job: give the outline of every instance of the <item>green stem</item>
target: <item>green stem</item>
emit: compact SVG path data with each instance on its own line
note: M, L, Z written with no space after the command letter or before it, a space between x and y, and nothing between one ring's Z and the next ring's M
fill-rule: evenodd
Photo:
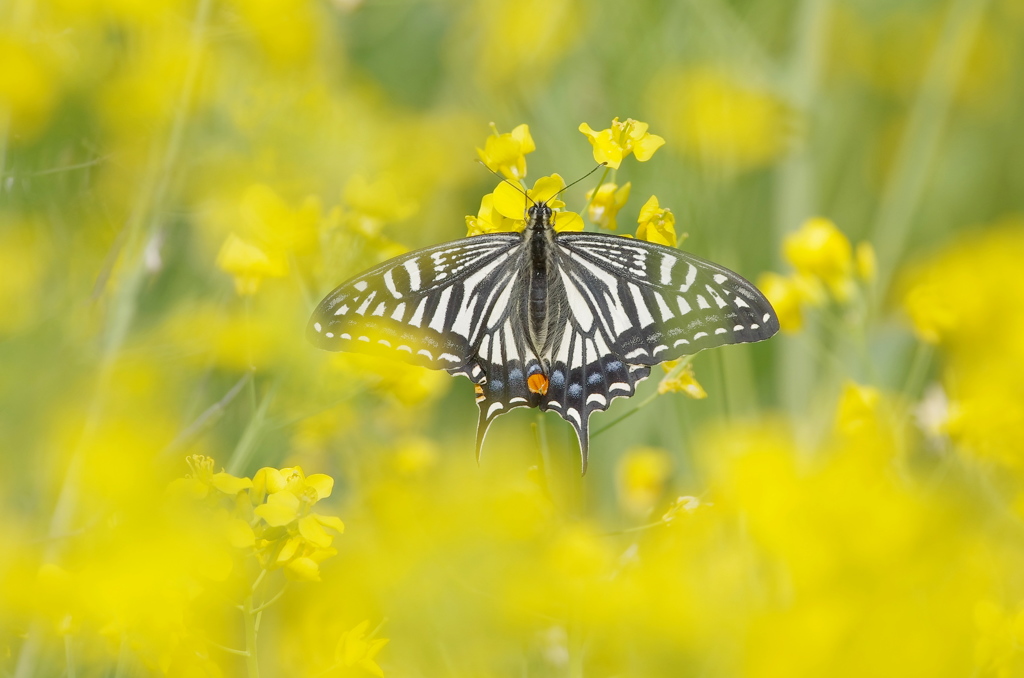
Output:
M287 583L282 589L269 600L263 603L258 607L253 610L254 613L260 613L278 601L283 595L287 589Z
M227 471L233 475L237 475L243 472L247 466L262 434L266 420L267 411L276 394L277 384L273 382L268 388L263 398L260 402L242 435L226 466Z
M929 173L934 165L954 90L962 75L971 49L976 42L977 30L987 4L987 0L951 0L942 31L910 112L905 133L898 147L883 195L872 236L878 259L878 278L873 289L872 309L877 311L885 296L908 241L914 216L922 199Z
M64 635L66 670L66 678L76 678L77 671L74 654L73 639L70 634Z
M919 397L924 382L928 375L931 366L935 348L930 344L918 341L902 391L905 396L915 399Z
M240 656L248 657L248 652L244 650L240 650L222 645L211 640L207 639L205 642L210 645L224 652L235 655Z
M243 605L243 613L245 629L246 663L247 674L248 678L259 678L259 672L257 652L257 613L254 611L253 602L254 595L250 595L246 599Z
M597 185L593 190L589 199L583 208L582 212L586 213L597 195L599 189L604 183L610 170L610 167L606 165L604 170Z
M802 0L794 16L792 49L785 67L785 88L789 104L800 114L810 119L818 94L825 47L827 43L827 21L831 0ZM798 138L778 168L775 198L775 213L776 271L782 267L780 242L819 208L815 178L819 173L807 142ZM777 344L776 378L781 404L795 422L800 420L807 407L807 396L817 379L814 365L794 342L782 341Z

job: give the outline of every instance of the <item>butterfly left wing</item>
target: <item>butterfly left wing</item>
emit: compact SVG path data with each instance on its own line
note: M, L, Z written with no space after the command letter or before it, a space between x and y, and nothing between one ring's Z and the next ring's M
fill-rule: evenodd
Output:
M387 261L345 282L326 296L313 313L308 324L307 338L321 349L383 355L433 369L458 370L468 364L474 354L474 341L481 331L481 324L493 290L505 284L515 273L516 253L521 251L523 237L517 233L500 233L476 236L414 251Z

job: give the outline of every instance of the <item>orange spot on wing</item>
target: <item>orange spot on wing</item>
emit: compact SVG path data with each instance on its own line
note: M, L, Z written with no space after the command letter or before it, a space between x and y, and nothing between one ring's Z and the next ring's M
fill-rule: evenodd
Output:
M479 396L483 396L484 392L482 386L479 384L474 384L474 390L476 395Z
M528 379L528 387L531 392L546 396L549 384L547 377L542 374L533 374Z

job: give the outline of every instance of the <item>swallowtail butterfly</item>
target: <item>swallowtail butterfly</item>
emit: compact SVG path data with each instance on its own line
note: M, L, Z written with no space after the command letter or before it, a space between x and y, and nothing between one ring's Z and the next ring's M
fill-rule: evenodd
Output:
M673 248L614 235L553 231L553 210L542 201L529 207L525 231L478 235L410 252L385 262L345 282L328 294L312 314L306 335L321 349L387 355L413 364L468 377L474 383L480 410L476 444L478 458L488 427L497 416L522 405L555 411L573 426L580 442L584 473L588 456L588 424L591 413L606 410L614 398L633 396L636 384L649 376L652 365L717 346L765 340L779 331L779 319L762 293L748 281L728 269Z

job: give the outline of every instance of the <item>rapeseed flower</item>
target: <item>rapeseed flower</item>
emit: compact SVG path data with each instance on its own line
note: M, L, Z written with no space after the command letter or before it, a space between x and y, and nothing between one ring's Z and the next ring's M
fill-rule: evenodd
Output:
M650 88L650 95L661 123L673 132L668 136L688 156L700 163L727 173L743 172L771 164L783 155L790 142L791 115L780 97L762 84L716 66L703 65L680 71L667 72L654 80Z
M783 256L796 270L787 277L773 272L763 273L758 279L758 285L775 308L783 331L798 332L803 327L805 308L809 306L822 306L832 300L842 308L851 306L864 296L860 293L874 278L877 266L873 247L867 242L858 243L856 249L832 221L817 216L803 222L798 230L786 236L783 242Z
M510 133L499 133L496 126L492 123L492 134L488 136L483 149L477 147L477 153L481 161L492 171L499 172L511 180L520 180L526 177L527 170L525 156L534 151L536 147L529 130L528 125L524 124L517 125Z
M822 218L813 218L805 221L797 231L787 236L783 243L783 252L786 259L799 273L808 279L823 283L836 299L847 300L852 293L850 288L854 269L852 245L849 240L830 220Z
M581 231L584 227L582 217L577 213L563 210L565 203L554 197L565 188L565 182L559 174L539 178L531 189L527 190L517 182L514 186L504 181L496 187L493 196L493 208L503 216L517 222L514 230L523 230L519 224L525 222L527 209L531 204L543 202L553 209L554 227L555 231Z
M289 273L288 261L282 252L266 249L254 243L247 242L231 232L224 242L217 256L217 267L234 277L236 291L240 296L253 296L259 289L262 280L272 277L284 277Z
M525 221L504 216L494 208L494 193L484 195L477 216L466 216L467 236L472 236L487 233L510 231L521 231L525 225Z
M638 219L638 228L635 236L640 239L659 244L675 247L677 243L677 238L675 230L675 217L669 208L661 208L657 197L652 195L641 209Z
M627 513L642 517L649 515L663 494L672 469L671 459L665 450L651 447L635 447L628 450L619 460L616 466L616 475L618 499L621 505Z
M593 147L593 153L596 163L606 163L611 169L618 169L624 158L631 154L640 162L648 161L665 142L664 138L648 133L649 124L629 118L621 122L616 116L611 123L611 127L600 131L595 131L586 123L581 123L579 129L588 139Z
M369 621L365 620L353 628L343 633L338 642L335 652L335 658L339 665L350 668L356 667L377 678L381 678L385 675L380 666L376 663L375 658L390 640L386 638L373 638L371 633L368 638Z
M691 398L700 400L707 398L707 393L697 380L693 368L692 363L688 362L680 366L680 360L662 362L663 371L667 373L658 384L658 390L659 394L678 392L686 394Z
M757 286L766 296L777 314L782 331L790 333L798 332L803 328L804 322L803 306L808 296L800 281L792 277L788 277L772 272L767 272L760 275L756 282Z
M616 184L610 182L602 184L597 188L587 192L586 197L588 204L587 212L591 222L603 228L617 230L617 214L628 200L631 189L631 181L620 187Z
M15 140L29 141L42 133L49 123L59 96L59 86L53 55L48 53L45 44L38 40L28 41L5 30L0 35L0 63L4 64L0 72L0 107L9 117L10 130Z

